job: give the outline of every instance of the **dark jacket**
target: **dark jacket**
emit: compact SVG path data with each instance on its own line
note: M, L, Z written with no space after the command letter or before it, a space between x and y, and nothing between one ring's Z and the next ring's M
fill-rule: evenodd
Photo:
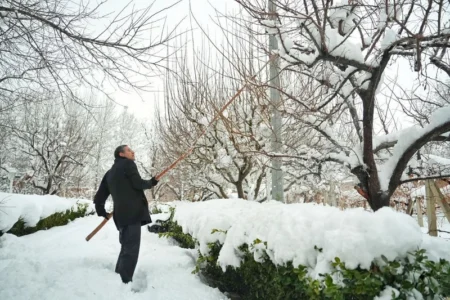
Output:
M97 192L94 198L94 202L96 205L97 214L101 215L98 210L104 209L105 202L110 194L113 200L114 206L113 216L117 228L140 222L142 226L151 223L151 219L148 207L148 203L144 193L144 189L150 189L158 183L153 177L151 180L143 180L140 175L134 161L124 158L117 158L109 171L104 176Z

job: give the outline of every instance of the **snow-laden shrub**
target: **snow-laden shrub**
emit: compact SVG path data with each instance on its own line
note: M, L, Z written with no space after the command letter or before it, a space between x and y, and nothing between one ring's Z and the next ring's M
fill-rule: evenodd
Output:
M19 219L7 233L13 234L17 236L21 236L29 234L36 232L40 230L46 230L56 226L60 226L65 225L77 218L92 214L94 213L89 209L89 205L86 203L79 203L75 206L62 212L57 212L47 217L42 219L34 226L27 226L23 218L19 218ZM0 230L0 236L2 233Z
M160 207L155 206L151 209L151 214L159 214L164 212L159 208Z
M174 213L176 208L170 208L170 215L169 219L165 221L159 220L154 222L160 226L159 231L159 237L164 237L173 239L178 243L180 247L190 249L194 249L196 244L195 238L194 240L191 235L183 233L182 227L177 224L177 222L173 221Z
M275 265L268 254L267 242L256 239L249 245L244 243L237 249L241 260L239 267L229 266L224 269L218 262L223 243L217 241L209 243L207 254L199 250L199 256L194 273L200 273L207 279L210 285L218 287L221 291L239 295L244 299L442 299L446 296L450 296L450 264L447 260L441 259L437 261L428 259L426 250L420 249L410 252L403 258L389 260L384 256L372 262L370 268L349 267L337 256L329 267L328 272L312 277L307 267L300 265L295 266L291 260L282 265ZM172 214L168 221L160 222L166 232L159 236L171 237L178 241L181 247L191 248L200 244L188 233L183 232L183 228L173 219L174 209ZM212 230L212 234L227 235L227 230ZM315 247L312 250L321 253L323 249Z
M199 272L207 278L213 286L218 287L221 291L240 294L245 299L373 299L389 291L388 298L379 299L444 299L443 297L450 295L450 262L443 260L436 262L427 259L425 250L417 250L403 260L389 261L385 258L378 262L374 262L369 270L360 268L349 269L337 256L332 264L332 273L320 274L321 279L314 279L308 276L308 269L304 266L293 266L292 262L288 262L285 266L275 266L263 249L260 252L260 256L257 261L250 249L265 244L258 240L251 245L242 245L239 250L242 254L242 261L240 267L227 267L225 273L217 263L221 246L218 242L210 244L210 253L207 257L200 254L195 272Z

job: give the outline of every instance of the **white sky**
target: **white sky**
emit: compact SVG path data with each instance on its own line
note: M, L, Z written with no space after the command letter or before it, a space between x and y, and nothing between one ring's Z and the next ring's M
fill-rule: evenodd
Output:
M216 9L221 12L229 11L238 8L237 2L230 0L182 0L180 3L163 14L167 16L167 25L172 28L184 18L183 24L179 27L179 31L185 30L190 27L189 12L189 6L191 6L193 14L202 27L214 33L214 25L210 18L216 15ZM120 91L113 92L113 96L118 103L125 105L140 119L148 119L152 117L153 113L157 106L163 107L164 102L163 83L162 79L155 78L152 82L151 88L152 92L137 93L136 91L130 91L127 93ZM105 13L113 11L118 13L129 1L110 1L102 8L101 13ZM175 0L156 0L152 11L154 12L175 2ZM136 0L132 1L136 8L143 8L149 6L152 2L148 0ZM200 37L200 29L194 33Z

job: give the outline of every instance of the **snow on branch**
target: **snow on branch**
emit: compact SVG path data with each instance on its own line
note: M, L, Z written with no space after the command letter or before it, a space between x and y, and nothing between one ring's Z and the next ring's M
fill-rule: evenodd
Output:
M380 180L381 190L386 191L393 189L397 186L401 179L403 172L414 153L424 145L431 139L440 135L450 130L450 106L445 106L435 111L430 119L432 122L423 128L416 126L404 131L398 136L397 141L393 149L392 156L378 169Z

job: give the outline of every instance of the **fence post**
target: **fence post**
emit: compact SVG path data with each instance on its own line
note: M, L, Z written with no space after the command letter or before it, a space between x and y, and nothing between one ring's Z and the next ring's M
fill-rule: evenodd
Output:
M428 230L428 234L431 236L437 236L437 222L436 215L435 202L435 198L432 192L432 188L430 187L435 184L430 180L426 180L425 184L426 188L426 194L427 212Z

